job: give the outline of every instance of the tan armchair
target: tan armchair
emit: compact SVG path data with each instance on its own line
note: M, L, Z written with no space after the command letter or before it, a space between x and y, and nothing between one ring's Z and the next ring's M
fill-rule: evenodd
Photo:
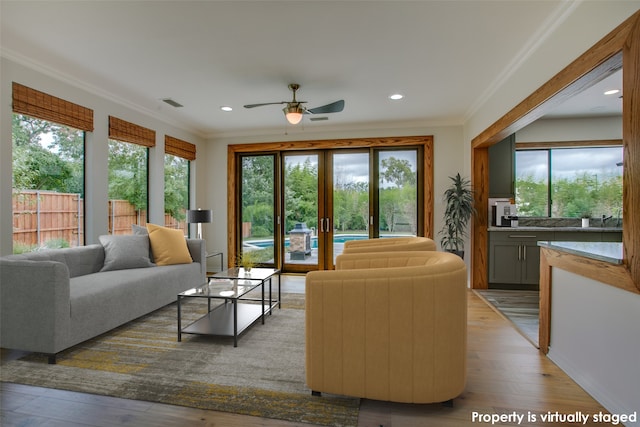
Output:
M379 238L363 240L352 240L344 242L344 248L343 253L385 252L410 251L436 251L436 244L432 239L425 237L406 236L408 237Z
M309 272L306 277L306 383L315 395L322 392L380 400L411 403L447 402L461 394L465 386L466 366L467 305L466 266L458 256L444 252L427 251L423 252L410 252L351 254L340 255L337 260L337 270Z

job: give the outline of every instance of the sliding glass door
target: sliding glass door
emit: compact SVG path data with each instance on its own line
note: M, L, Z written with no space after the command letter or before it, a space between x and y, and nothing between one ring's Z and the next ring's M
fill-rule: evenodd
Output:
M371 215L370 160L370 150L354 152L345 151L329 151L330 167L328 190L329 196L327 210L328 215L325 220L328 246L327 261L328 267L332 268L335 262L335 258L343 252L344 242L349 240L362 239L367 239L374 236L369 225Z
M419 148L385 149L377 148L358 149L289 151L263 155L241 155L240 181L242 188L240 200L240 218L238 242L242 245L238 253L252 253L259 263L280 268L286 272L305 272L318 269L330 269L334 267L336 257L342 253L344 245L347 240L397 236L418 235L421 231L419 173Z
M377 221L378 237L388 237L410 235L417 236L419 223L418 212L418 154L416 150L378 150L376 154L376 166L375 170L377 175L376 204L376 215L372 218Z
M230 260L236 264L243 257L260 264L277 265L276 252L277 236L276 232L277 228L276 223L277 216L276 211L277 188L276 183L276 155L270 154L268 155L249 155L241 157L240 198L239 202L240 208L240 214L238 218L240 222L237 251L233 254L229 254Z
M283 153L282 172L283 181L282 200L284 222L281 231L282 241L280 251L282 256L283 270L301 272L323 268L324 261L321 255L324 251L324 241L320 238L321 228L325 224L321 221L323 205L323 189L320 178L319 173L323 168L323 152L305 152L303 153Z

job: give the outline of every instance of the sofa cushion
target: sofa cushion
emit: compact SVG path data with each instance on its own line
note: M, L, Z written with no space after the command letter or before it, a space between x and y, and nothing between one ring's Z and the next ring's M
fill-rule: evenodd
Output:
M62 263L66 265L68 269L70 278L98 272L103 267L104 261L104 249L102 245L98 244L89 245L69 248L43 250L21 254L11 255L6 256L9 259L39 261L54 261Z
M188 249L185 237L182 230L173 229L152 224L147 224L147 228L149 232L149 238L155 263L158 265L166 265L191 263L192 259Z
M105 257L104 264L101 271L119 270L126 269L150 267L153 266L149 258L149 240L146 236L130 235L104 235L99 237L100 242L103 246L105 251Z

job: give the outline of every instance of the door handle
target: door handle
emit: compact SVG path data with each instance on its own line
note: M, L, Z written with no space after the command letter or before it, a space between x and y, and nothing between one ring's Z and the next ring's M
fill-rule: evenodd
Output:
M324 218L320 218L320 232L323 233L324 231Z
M518 260L520 261L522 258L522 246L520 245L518 245Z
M326 219L326 232L330 232L331 231L330 224L330 218L328 217L324 219Z
M526 260L526 245L523 245L523 260L527 261Z

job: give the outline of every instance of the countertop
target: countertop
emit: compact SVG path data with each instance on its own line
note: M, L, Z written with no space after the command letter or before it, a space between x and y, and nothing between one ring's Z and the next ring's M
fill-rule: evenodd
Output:
M572 254L588 258L615 264L623 264L623 244L619 242L575 242L553 241L538 241L538 246Z
M504 227L490 226L487 231L504 232L510 232L519 231L523 232L534 231L554 231L577 232L622 232L622 228L618 227L566 227L562 226L556 227L532 226Z

